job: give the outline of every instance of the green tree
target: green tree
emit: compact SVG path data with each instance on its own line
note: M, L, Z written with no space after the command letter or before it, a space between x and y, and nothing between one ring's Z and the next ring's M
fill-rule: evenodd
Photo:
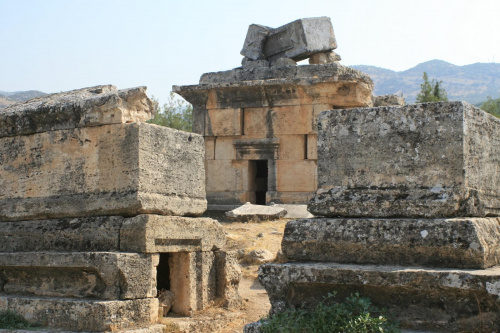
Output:
M158 101L153 97L152 97L156 110L156 116L148 122L154 124L168 127L184 131L191 132L192 130L192 105L188 103L171 92L167 101L161 108Z
M492 99L489 95L486 101L482 104L480 108L485 111L499 118L500 118L500 98L496 99Z
M442 86L442 81L437 81L433 79L429 82L428 74L425 71L423 74L423 83L419 86L421 86L421 90L417 97L416 102L419 103L429 102L448 101L447 94L445 90Z

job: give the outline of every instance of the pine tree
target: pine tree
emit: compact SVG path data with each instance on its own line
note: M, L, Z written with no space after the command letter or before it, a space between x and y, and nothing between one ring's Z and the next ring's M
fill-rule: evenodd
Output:
M417 96L416 103L432 102L443 101L448 101L447 94L445 90L442 86L442 81L437 81L433 79L430 83L428 76L425 71L423 74L423 81L424 81L421 85L421 91Z

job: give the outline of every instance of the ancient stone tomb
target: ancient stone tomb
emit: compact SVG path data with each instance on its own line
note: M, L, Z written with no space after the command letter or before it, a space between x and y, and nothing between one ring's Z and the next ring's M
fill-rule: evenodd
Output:
M464 102L445 102L392 107L365 108L325 111L318 118L318 189L307 208L319 218L292 221L287 224L282 243L283 254L291 261L285 264L266 264L260 267L259 278L268 293L274 313L290 308L315 306L328 293L335 291L337 301L355 292L370 297L375 305L388 309L405 328L441 332L455 332L481 330L485 332L500 331L500 139L500 120Z
M337 47L330 19L324 17L298 20L275 29L258 25L250 25L242 52L244 56L241 67L228 71L202 74L199 85L174 87L174 91L193 104L193 131L204 136L206 154L205 159L207 200L210 205L239 205L246 202L261 204L271 203L306 203L312 196L317 187L317 128L316 120L319 112L331 109L371 106L373 83L368 76L358 71L338 64L340 57L331 51ZM297 66L296 61L309 58L310 65Z
M12 106L0 112L0 310L15 311L29 320L39 322L48 327L74 331L123 331L144 328L148 331L161 331L163 326L158 323L164 313L163 305L179 315L187 316L216 302L226 306L236 305L239 301L237 289L240 273L233 254L220 251L225 243L225 235L217 221L207 218L197 218L206 210L203 140L201 136L143 123L152 116L153 109L144 87L117 91L114 86L99 86L48 96ZM173 292L173 304L159 303L158 297L167 291Z

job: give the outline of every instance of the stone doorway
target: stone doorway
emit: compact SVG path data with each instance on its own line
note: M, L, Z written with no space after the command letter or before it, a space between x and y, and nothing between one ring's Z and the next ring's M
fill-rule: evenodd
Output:
M255 201L251 203L259 205L266 205L266 196L268 189L268 174L269 176L268 160L251 160L249 164L250 182L250 188L254 190L255 194Z

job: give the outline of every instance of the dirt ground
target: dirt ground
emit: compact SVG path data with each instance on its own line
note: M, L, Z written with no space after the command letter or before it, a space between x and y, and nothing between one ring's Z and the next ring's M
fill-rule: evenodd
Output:
M248 252L255 249L266 249L271 251L275 256L280 249L283 232L287 220L277 220L279 221L256 222L243 223L235 222L220 222L228 235L227 249L234 250L244 250ZM240 282L239 292L243 299L243 307L239 318L223 329L220 333L225 333L242 332L245 324L256 321L268 315L270 307L269 299L265 290L258 280L258 269L259 265L251 265L240 263L242 266L242 279Z

